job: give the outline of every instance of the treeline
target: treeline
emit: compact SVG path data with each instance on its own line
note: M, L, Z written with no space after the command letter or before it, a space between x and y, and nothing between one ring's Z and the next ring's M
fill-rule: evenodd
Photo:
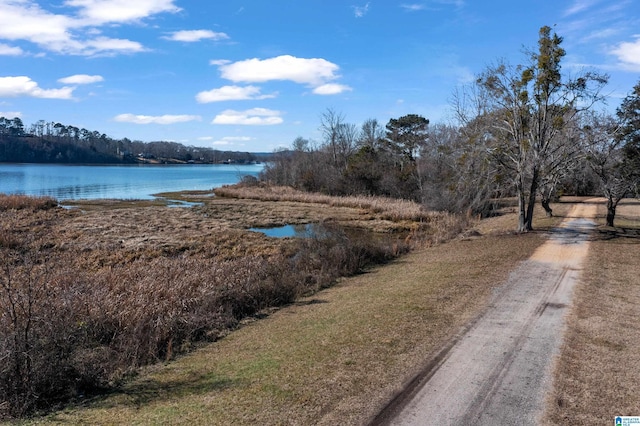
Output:
M267 181L304 190L339 195L380 195L415 200L429 209L488 216L493 210L493 199L508 196L517 199L519 216L517 229L524 232L533 229L533 207L539 199L548 215L552 215L551 202L562 194L606 196L608 210L607 223L613 227L616 206L622 198L638 194L640 185L640 82L636 85L613 115L596 110L605 97L600 94L609 77L591 71L570 77L563 77L560 64L565 52L560 46L563 39L544 26L540 31L538 50L529 54L524 64L514 66L504 63L489 67L471 84L458 90L452 98L452 123L431 125L428 119L414 113L391 119L383 126L375 119L368 119L360 126L347 122L342 114L330 108L320 116L321 141L313 141L300 137L293 141L292 150L280 154L264 170L262 178Z
M53 163L134 163L138 162L215 163L229 162L236 163L247 163L265 160L265 155L243 152L222 151L201 147L186 146L178 143L165 141L151 142L132 141L127 138L114 139L102 133L59 123L40 120L26 127L19 117L11 119L0 116L0 162Z
M324 137L322 141L316 142L300 137L294 141L292 149L278 154L265 168L261 176L264 180L275 184L292 186L298 189L335 195L360 195L381 196L414 200L424 205L427 209L457 212L471 211L475 214L490 214L492 198L514 194L507 182L498 175L498 171L488 160L481 147L474 143L474 134L470 134L471 129L442 124L429 126L429 120L419 115L412 114L393 119L383 126L375 119L368 119L360 126L346 122L344 115L328 109L321 117L321 127Z
M477 118L464 125L442 124L429 125L429 120L421 116L411 114L390 120L384 127L375 119L368 119L360 126L345 122L344 116L328 109L321 117L321 127L325 137L318 143L301 137L295 139L290 150L279 152L266 166L260 178L274 184L291 186L298 189L335 195L366 195L408 199L421 203L428 210L445 211L486 216L493 212L493 199L516 196L513 179L504 163L503 152L498 152L490 134L492 117ZM576 152L554 182L542 185L539 190L545 204L562 195L591 195L599 192L600 182L585 154Z

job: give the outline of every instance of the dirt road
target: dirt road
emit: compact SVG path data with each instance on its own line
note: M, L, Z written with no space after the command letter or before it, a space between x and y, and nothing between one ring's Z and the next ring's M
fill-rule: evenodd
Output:
M379 416L375 423L397 425L537 425L543 409L545 393L550 388L552 363L560 347L566 310L571 301L572 289L577 280L588 249L588 233L594 226L595 204L577 204L560 227L552 232L549 240L538 249L531 258L517 267L504 285L497 289L489 309L472 324L448 347L444 349L425 372Z

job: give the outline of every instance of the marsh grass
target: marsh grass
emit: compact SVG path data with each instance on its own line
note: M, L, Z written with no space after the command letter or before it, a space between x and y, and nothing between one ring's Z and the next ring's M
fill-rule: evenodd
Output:
M252 209L259 207L276 212L270 223L252 221L251 226L274 226L290 224L316 222L335 222L346 226L386 233L406 233L408 241L415 246L435 244L449 240L458 235L474 223L474 218L442 212L427 211L420 205L412 201L378 197L356 196L331 196L323 194L303 192L289 187L262 185L239 185L215 188L216 199L211 200L204 209L216 209L226 205L225 197L233 199L227 209L233 209L238 216L244 211L240 203L244 200L259 200L261 204L249 203ZM247 214L236 217L241 221ZM262 214L254 214L255 217L266 217ZM213 210L212 215L216 214L218 210Z
M290 187L274 186L252 186L233 185L215 189L215 195L223 197L243 198L267 201L289 201L307 203L323 204L334 207L345 207L365 210L379 214L381 218L397 221L403 220L416 221L430 221L447 214L424 210L418 203L412 201L380 197L356 196L333 196L317 193L312 193L296 190Z
M11 210L17 210L28 209L33 211L42 210L47 210L57 206L58 204L54 198L46 196L40 197L31 197L22 195L8 194L0 193L0 211Z
M156 206L166 206L167 204L166 200L156 198L147 200L139 199L129 199L125 200L109 199L77 200L67 200L62 202L61 204L68 208L76 208L85 211L101 211L109 209L113 210L122 209L142 208Z
M544 233L516 234L508 231L515 226L515 216L511 214L508 227L501 229L494 222L491 234L469 239L456 238L447 243L424 246L382 267L376 267L353 277L339 279L338 284L310 295L280 309L265 311L265 318L251 322L220 340L167 364L149 367L137 379L127 382L119 391L81 406L72 407L42 419L42 423L108 424L177 423L224 425L287 424L367 424L393 395L425 367L441 348L483 309L495 287L500 285L516 263L527 258L545 240ZM550 219L549 226L557 225L559 218Z
M539 231L522 235L515 234L516 214L507 210L474 226L479 235L452 240L448 243L423 247L386 265L358 275L279 309L262 311L260 321L252 321L213 344L206 345L170 363L153 365L112 393L28 422L36 424L240 424L364 424L454 336L469 320L482 311L493 288L504 280L516 262L527 258L545 239L545 233L566 217L570 204L560 203L553 206L556 217L546 219L539 209L533 226ZM640 303L637 260L638 238L634 237L640 217L636 206L630 205L619 210L619 228L609 230L600 223L583 276L586 282L577 287L564 346L556 367L555 393L543 424L608 424L615 415L637 415L638 399L636 380L640 365L635 344L640 331L636 325ZM604 209L600 209L598 221L604 220Z
M203 342L213 341L237 328L242 321L266 309L284 305L333 285L339 277L356 274L373 264L384 263L408 251L411 243L399 239L361 238L354 240L348 238L340 225L328 223L322 238L276 241L242 229L246 222L220 217L212 218L196 209L175 210L132 201L110 202L101 210L93 202L88 210L48 208L46 200L10 200L5 205L14 206L0 211L0 362L0 418L20 417L38 410L48 411L70 400L114 388L144 365L173 359Z

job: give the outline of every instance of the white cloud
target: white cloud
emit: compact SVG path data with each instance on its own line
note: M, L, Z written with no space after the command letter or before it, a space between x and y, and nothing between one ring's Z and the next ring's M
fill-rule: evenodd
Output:
M247 137L224 137L220 139L217 139L211 136L205 136L203 137L198 137L197 140L204 142L210 142L211 145L216 146L228 146L232 145L239 146L244 146L244 142L253 140L253 138Z
M99 25L136 22L158 13L170 12L174 13L180 10L171 0L68 0L63 5L78 8L77 14L57 14L44 9L37 3L31 0L0 0L0 14L2 21L0 28L0 39L9 40L21 40L36 44L44 50L64 54L88 56L123 53L134 53L146 50L139 42L123 39L116 39L100 36Z
M568 16L580 13L590 8L594 5L600 1L598 0L575 0L571 6L564 12L564 16Z
M225 65L231 63L231 61L223 59L219 59L217 60L210 60L209 63L210 65L217 66Z
M247 82L251 83L281 80L286 80L313 86L320 86L339 77L337 73L339 66L321 58L299 58L288 55L284 55L268 59L262 60L256 58L220 65L219 69L223 78L236 82Z
M94 39L85 41L82 49L77 52L81 54L88 55L105 54L105 55L117 53L136 53L146 51L147 49L137 42L125 39L115 39L104 37L99 37Z
M64 84L71 84L75 85L90 84L104 81L103 77L99 75L95 75L77 74L79 75L74 75L62 78L57 81Z
M175 41L190 42L197 42L206 39L214 40L215 41L229 39L228 35L222 32L215 32L208 30L185 30L179 31L173 33L169 36L164 38Z
M244 142L248 142L254 139L250 137L244 137L230 136L228 137L224 137L221 139L213 141L211 145L220 146L227 146L231 145L238 146L244 146ZM213 138L210 139L213 140Z
M476 76L470 68L462 66L454 66L450 73L456 77L459 84L466 84L474 82L476 80Z
M426 6L423 4L402 4L401 7L406 10L409 11L413 12L414 11L418 11L426 9Z
M633 42L622 42L610 52L614 55L617 56L623 68L632 71L640 71L640 37Z
M226 110L219 114L213 119L212 124L239 125L275 125L283 123L280 111L266 109L264 108L256 108L244 111Z
M79 8L78 16L88 25L99 25L107 23L123 23L137 21L155 14L168 12L173 13L178 13L181 9L173 4L175 0L67 0L64 4L68 6Z
M618 28L604 28L602 29L598 29L589 33L580 39L580 42L585 43L594 42L592 41L599 40L608 39L616 35L620 32Z
M10 77L0 77L0 97L23 97L21 96L50 99L72 99L74 87L64 87L57 89L43 89L39 87L38 83L26 76L14 76Z
M232 86L226 86L208 91L199 92L196 96L196 100L200 103L206 103L235 100L256 100L274 98L276 95L263 95L260 93L261 89L255 86L247 86L243 87L234 85Z
M7 119L12 119L17 117L20 118L22 117L22 113L21 112L13 111L0 111L0 117L9 118Z
M125 122L137 124L160 124L165 125L193 121L200 121L201 117L197 115L165 115L159 116L137 115L126 113L128 114L121 114L114 117L114 120L118 122Z
M244 136L229 136L227 137L223 137L222 139L226 141L236 142L240 141L241 142L245 142L253 140L255 138Z
M73 24L73 19L66 16L52 14L42 9L36 4L30 2L22 1L6 2L0 2L0 14L3 18L0 28L0 38L10 40L27 40L35 43L44 45L48 43L58 43L64 40L69 41L71 36L67 31Z
M24 52L21 48L7 45L8 44L0 43L0 56L19 56L24 54Z
M348 86L339 84L329 83L316 87L313 91L314 94L323 95L333 95L342 93L346 91L350 91L353 89Z
M354 10L354 13L356 18L360 18L367 14L369 9L370 4L368 1L365 5L361 6L352 6Z
M415 12L425 10L437 10L440 8L437 6L429 5L425 3L406 3L399 6L409 12ZM433 0L429 3L441 5L450 5L455 6L456 9L461 9L465 4L465 0Z

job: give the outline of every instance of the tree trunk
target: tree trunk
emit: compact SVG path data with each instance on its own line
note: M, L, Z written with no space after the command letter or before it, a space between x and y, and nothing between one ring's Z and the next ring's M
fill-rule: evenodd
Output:
M547 217L553 217L553 212L550 206L550 199L543 196L542 195L541 202L543 208L544 208Z
M534 168L531 181L529 197L526 216L525 227L526 231L532 231L533 229L532 225L537 191L538 187L538 171Z
M607 208L606 225L612 227L614 227L614 222L616 211L617 204L614 199L610 198L608 198L607 203Z
M518 220L518 227L517 232L526 232L526 208L525 195L523 189L524 186L521 178L519 178L516 187L518 202L519 215Z

